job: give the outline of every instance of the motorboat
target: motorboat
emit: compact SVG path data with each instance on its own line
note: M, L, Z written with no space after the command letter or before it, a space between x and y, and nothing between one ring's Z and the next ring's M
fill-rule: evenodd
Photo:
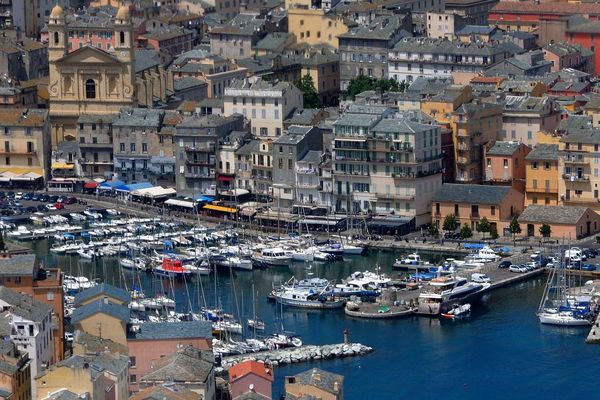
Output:
M200 263L202 264L197 265L191 264L183 264L182 268L192 274L201 275L209 275L211 271L210 267L206 264Z
M338 243L333 243L317 248L322 252L327 253L339 256L346 255L361 255L364 251L364 247L350 244Z
M143 271L147 270L147 265L146 261L142 258L136 257L138 258L123 258L119 260L119 265L124 268L127 269L137 269Z
M470 254L465 257L465 260L474 261L478 261L486 263L489 262L495 262L500 260L501 258L495 251L488 246L484 246L483 248L479 249L476 253Z
M302 347L302 340L296 335L292 333L282 332L284 333L276 333L272 335L265 339L265 342L270 349L275 349L293 347Z
M445 313L442 313L441 316L445 318L452 319L453 319L465 316L469 314L471 310L471 306L469 303L465 303L467 304L458 305Z
M247 324L250 329L255 330L265 330L265 322L259 319L248 319Z
M426 261L423 261L418 253L412 253L402 259L396 259L393 265L393 268L398 269L402 271L422 271L429 272L430 268L434 265Z
M355 271L343 282L349 286L353 286L359 288L363 290L378 290L384 288L392 280L384 275L382 275L369 271Z
M182 278L191 274L189 270L183 268L183 265L181 260L167 258L163 258L161 264L154 268L153 272L157 275L162 277L177 278Z
M86 249L80 248L82 249L77 250L77 254L82 258L87 259L92 259L97 255L95 251L92 249Z
M275 247L277 248L268 248L262 249L260 254L254 257L256 260L269 266L288 266L292 259L292 257L288 254L281 248Z
M438 276L430 280L428 285L424 286L419 296L419 306L417 312L418 314L430 316L436 316L447 312L456 306L473 299L476 299L482 295L484 291L490 287L490 283L469 282L466 278L456 276L455 274L448 276L442 276L438 271Z

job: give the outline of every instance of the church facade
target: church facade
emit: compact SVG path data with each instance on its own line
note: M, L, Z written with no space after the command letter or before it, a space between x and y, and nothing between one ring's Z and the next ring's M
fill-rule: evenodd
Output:
M64 12L61 7L55 6L51 13L48 24L49 84L48 88L50 103L51 141L54 149L60 141L77 140L77 120L82 115L95 115L118 114L123 107L134 107L136 103L135 76L135 56L132 24L128 7L124 6L118 10L114 25L115 45L109 52L92 46L85 46L69 53L69 47L66 22Z

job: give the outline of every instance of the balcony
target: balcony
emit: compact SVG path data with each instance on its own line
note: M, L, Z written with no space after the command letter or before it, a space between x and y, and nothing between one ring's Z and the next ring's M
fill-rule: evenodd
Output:
M215 160L211 160L191 159L186 159L186 164L191 165L208 165L213 166L217 163L216 162Z
M415 199L415 196L411 194L405 194L385 193L375 193L376 197L380 199L384 199L403 200L409 200L411 201Z
M360 162L365 162L369 161L368 158L369 157L356 157L340 156L336 156L335 159L337 161L341 161Z
M297 188L310 189L319 189L320 187L321 186L317 183L315 184L303 183L299 183L295 186L297 186Z
M569 159L565 158L564 160L564 164L571 165L587 165L590 163L584 159L586 158L580 159L574 159L576 158Z
M113 143L80 143L79 145L80 149L91 148L113 149Z
M473 219L479 219L480 217L480 213L478 212L471 212L470 214L470 218Z
M557 193L558 191L558 189L557 188L553 189L544 187L526 187L526 192L535 193Z
M17 156L20 155L35 156L37 155L37 151L36 150L28 151L19 151L11 150L3 149L5 150L0 150L0 154L5 155L13 155Z
M112 165L114 161L107 159L89 160L85 159L80 159L80 163L86 165Z
M198 173L186 172L183 174L185 178L194 179L215 179L215 174L208 174L202 173L204 174Z
M270 181L274 180L271 178L273 177L262 175L252 175L251 178L255 180Z
M304 168L296 168L296 172L299 174L314 175L318 175L318 170L314 169Z
M563 174L562 178L566 181L564 182L588 182L589 180L589 176L584 174Z
M201 144L203 145L189 146L185 146L185 151L188 152L214 152L215 148L214 144Z
M471 150L471 146L465 143L460 143L455 147L460 151L469 151Z

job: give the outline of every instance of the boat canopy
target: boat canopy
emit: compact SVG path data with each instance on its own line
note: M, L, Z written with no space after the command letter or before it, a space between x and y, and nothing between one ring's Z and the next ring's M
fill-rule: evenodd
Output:
M480 243L465 243L464 246L465 249L478 250L483 249L485 245Z

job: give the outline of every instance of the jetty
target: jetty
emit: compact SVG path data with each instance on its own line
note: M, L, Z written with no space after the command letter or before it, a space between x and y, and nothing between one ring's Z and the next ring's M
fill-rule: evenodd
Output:
M373 348L364 345L359 343L340 343L342 344L321 345L307 345L294 348L289 348L225 357L221 360L221 365L222 371L226 371L231 366L247 360L251 360L263 362L276 366L278 365L312 361L317 360L359 356L373 352Z

